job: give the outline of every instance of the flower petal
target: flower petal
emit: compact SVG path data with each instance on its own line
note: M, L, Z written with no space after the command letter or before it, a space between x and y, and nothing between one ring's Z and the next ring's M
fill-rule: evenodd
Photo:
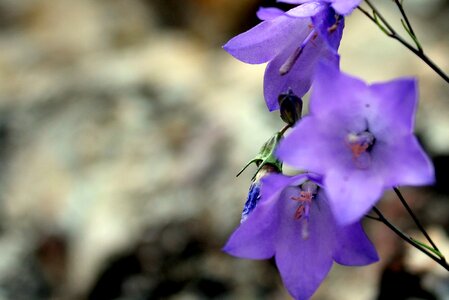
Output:
M272 7L264 8L266 7L260 7L257 12L257 17L261 20L265 21L266 20L271 20L284 14L284 11L280 9Z
M308 299L312 296L331 268L333 261L332 256L335 244L333 228L335 227L331 213L327 203L322 201L321 197L317 197L316 201L312 201L308 225L309 236L306 240L302 238L302 232L304 224L303 219L295 220L294 215L297 203L289 198L289 192L279 200L283 202L283 209L281 222L276 245L276 250L275 259L283 281L288 290L295 299Z
M328 6L323 3L323 2L314 1L310 1L294 8L285 13L287 14L286 15L293 17L301 18L306 17L311 17L316 15L320 12Z
M356 78L340 72L337 64L331 64L327 61L318 64L315 74L314 81L314 87L310 101L310 111L311 113L324 119L336 116L344 116L349 120L361 115L365 104L361 99L366 99L369 92L367 85L362 81Z
M372 156L374 161L373 164L384 179L384 183L385 188L389 188L400 185L425 185L434 183L435 179L434 169L432 163L419 144L415 136L411 134L396 138L395 140L386 142L383 145L381 140L377 141L373 149Z
M300 41L304 40L308 33L309 29L307 25L311 21L306 18L296 18L290 17L285 14L270 20L264 21L251 29L233 38L223 46L225 50L236 58L246 63L257 64L266 62L271 60L285 49Z
M310 177L314 179L317 178L319 179L319 176L312 174L311 176L307 173L305 173L290 177L281 174L273 173L261 179L261 194L263 194L264 199L275 197L279 197L280 194L284 188L290 185L299 185Z
M349 168L347 169L333 169L327 172L324 179L324 183L331 207L337 221L341 225L345 225L353 223L360 220L372 207L379 199L383 192L383 179L378 174L374 174L368 170L360 170Z
M275 239L279 225L279 215L278 211L280 211L278 198L285 187L291 184L299 185L307 179L307 174L301 174L293 177L289 177L278 174L271 174L261 179L261 198L258 204L247 218L235 231L229 239L223 250L232 255L243 258L264 259L272 257L275 251Z
M320 59L325 59L330 63L338 65L338 56L328 47L324 46L323 40L319 36L308 42L297 60L286 75L281 75L279 70L287 60L296 50L301 44L294 44L288 48L270 62L266 69L264 77L264 94L267 106L270 112L279 108L278 101L279 94L284 93L291 89L297 97L302 97L310 88L316 65Z
M361 0L332 0L332 6L338 14L346 16L347 15L348 15L360 4Z
M373 111L370 118L370 128L375 135L384 136L411 134L414 126L414 120L418 102L417 95L417 87L416 80L403 78L384 83L373 84L369 87L373 101L369 102Z
M336 15L334 9L329 7L326 9L324 9L312 17L312 21L315 29L320 35L322 39L326 42L329 47L337 52L342 37L344 25L344 17Z
M226 253L237 257L255 259L267 259L272 257L275 253L274 244L274 239L277 229L277 215L275 210L276 198L272 198L267 201L262 202L263 198L245 221L236 229L227 242L223 249Z
M333 165L337 161L346 161L351 159L351 155L346 147L345 142L346 131L342 123L329 124L319 119L312 115L309 115L300 120L290 133L280 142L276 153L278 157L286 163L299 169L306 170L310 170L314 172L323 174L327 171L329 166Z
M339 264L351 266L360 266L370 264L379 260L376 249L366 235L360 222L356 222L356 223L341 227L337 230L336 245L334 256L334 260Z

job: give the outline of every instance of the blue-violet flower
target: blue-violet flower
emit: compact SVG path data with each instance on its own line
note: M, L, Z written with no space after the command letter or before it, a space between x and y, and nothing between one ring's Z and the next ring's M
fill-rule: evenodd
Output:
M422 149L413 133L414 119L417 106L417 88L415 79L399 79L388 82L369 85L360 80L342 73L335 67L321 63L317 69L310 101L310 114L299 121L288 136L280 143L277 153L280 159L294 167L312 171L323 175L324 185L336 218L342 224L349 224L362 218L378 200L385 189L400 185L422 185L431 184L434 180L434 170L431 162Z
M276 8L261 8L258 13L258 17L264 21L253 28L235 37L225 44L223 48L232 55L243 62L254 64L269 62L264 74L264 94L267 106L270 111L278 109L279 105L277 100L279 95L292 90L296 96L301 97L309 90L316 63L321 59L325 59L336 65L340 64L337 52L342 35L344 24L344 18L336 14L328 2L323 2L309 2L296 7L286 12Z
M283 281L290 294L296 299L309 299L329 272L334 261L340 264L354 266L369 264L379 260L375 249L365 234L360 223L356 223L346 226L341 226L337 224L332 214L325 194L320 187L320 178L316 176L305 174L289 177L279 174L271 174L261 179L261 197L254 209L231 236L223 250L232 255L243 258L258 259L267 259L274 256Z

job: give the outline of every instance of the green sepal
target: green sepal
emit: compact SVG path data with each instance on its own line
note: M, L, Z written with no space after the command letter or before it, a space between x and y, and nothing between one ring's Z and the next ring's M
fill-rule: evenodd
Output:
M253 163L255 163L258 168L254 175L253 180L257 174L264 166L269 164L277 169L276 171L281 172L282 170L282 162L277 159L275 155L275 151L277 146L283 135L283 132L278 132L264 143L259 152L253 159L246 164L243 168L236 176L238 177L247 167Z

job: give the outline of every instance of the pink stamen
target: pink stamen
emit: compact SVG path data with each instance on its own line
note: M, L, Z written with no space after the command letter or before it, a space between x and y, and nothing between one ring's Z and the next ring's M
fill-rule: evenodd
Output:
M374 143L374 137L370 132L366 131L356 134L355 133L351 133L347 135L346 142L352 153L354 157L354 158L358 158L370 148Z
M303 216L304 212L304 206L302 205L300 205L296 210L295 212L294 219L297 220L301 218Z
M359 133L351 133L347 135L346 139L346 143L352 153L352 158L357 168L361 169L365 169L369 167L370 163L370 158L371 158L369 153L370 149L374 144L375 140L374 136L368 131L364 131Z

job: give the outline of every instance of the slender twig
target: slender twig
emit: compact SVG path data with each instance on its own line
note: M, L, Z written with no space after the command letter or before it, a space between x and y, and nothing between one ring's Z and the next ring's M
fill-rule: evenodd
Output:
M414 241L414 239L407 235L398 228L393 224L382 214L380 210L375 207L373 207L373 211L378 215L378 218L371 218L373 219L383 223L397 235L402 239L417 249L425 254L444 268L448 271L449 271L449 266L445 260L437 256L436 256L430 251L424 247Z
M378 221L380 221L382 220L378 217L373 216L369 215L365 215L366 218Z
M421 50L414 47L399 35L394 29L386 20L373 4L368 0L364 0L371 9L374 15L374 16L369 13L365 10L359 6L358 9L363 13L381 29L390 37L396 40L416 55L423 61L433 70L444 80L449 84L449 76L444 72ZM381 22L387 28L385 28L379 23Z
M406 22L407 26L412 34L416 36L410 22L409 23L408 17L403 8L402 4L399 0L395 0L395 2L397 6L401 13L402 17L403 17L405 22Z
M407 14L406 14L401 1L397 0L395 0L395 2L403 18L408 29L407 31L408 31L412 38L415 42L419 52L422 53L424 52L420 44L417 39L416 35L410 22L409 21Z
M412 218L418 228L423 234L428 241L437 252L441 253L437 246L436 245L426 231L418 219L409 206L407 202L397 187L393 188L396 194L407 211ZM440 257L444 260L446 259L442 257Z
M357 9L360 11L367 17L372 21L375 23L376 23L376 21L372 15L370 13L360 6L357 6ZM387 33L386 33L387 35L389 34Z

